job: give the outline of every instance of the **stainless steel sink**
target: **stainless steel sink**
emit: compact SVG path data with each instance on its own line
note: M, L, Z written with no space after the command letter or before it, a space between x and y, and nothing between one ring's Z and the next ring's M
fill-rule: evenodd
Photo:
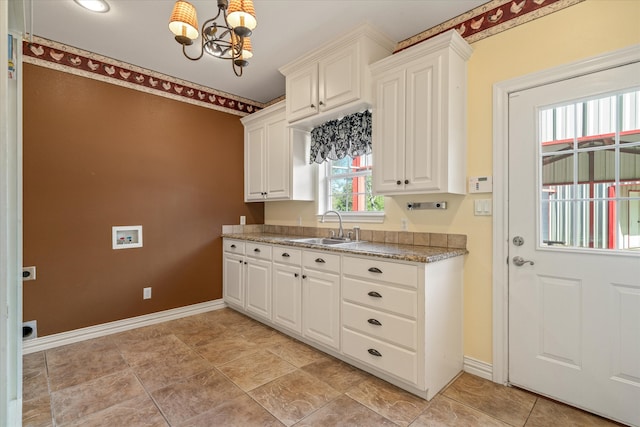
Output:
M324 238L319 237L315 238L310 238L292 239L288 241L295 243L302 243L316 245L335 245L349 243L353 240L348 239Z

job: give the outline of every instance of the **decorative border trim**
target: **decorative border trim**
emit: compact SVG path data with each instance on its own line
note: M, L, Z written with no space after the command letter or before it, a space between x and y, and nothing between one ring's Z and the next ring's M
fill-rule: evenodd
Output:
M493 382L493 368L491 364L481 361L464 355L463 362L463 371L488 380Z
M39 37L34 37L34 41L23 41L23 58L24 62L114 84L136 90L240 116L245 116L264 108L264 104L152 71L126 63Z
M507 30L584 1L585 0L493 0L470 11L409 38L399 42L394 53L398 52L440 34L455 28L458 32L469 44Z
M46 336L23 342L22 348L24 355L86 340L100 337L137 328L206 312L221 309L227 307L222 299L210 301L191 305L135 317L74 330Z

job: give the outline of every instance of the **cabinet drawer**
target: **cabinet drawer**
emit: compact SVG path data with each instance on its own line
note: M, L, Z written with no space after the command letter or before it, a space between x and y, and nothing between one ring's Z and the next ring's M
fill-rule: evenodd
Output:
M405 347L414 351L417 349L417 325L415 320L410 320L386 313L346 302L342 305L343 326L357 330L374 338L381 339Z
M380 260L376 258L360 258L345 256L343 259L343 274L369 280L382 281L394 284L415 288L417 288L418 280L418 267L414 265L402 264Z
M417 292L411 290L403 289L344 276L342 283L342 296L343 300L370 307L376 309L383 310L401 315L410 318L415 319L417 314Z
M336 273L340 273L340 256L326 252L304 251L303 254L303 267L323 271L327 271Z
M290 247L273 246L273 261L280 263L296 265L300 266L302 257L302 251L298 249L294 249Z
M392 375L414 384L418 384L418 362L416 353L395 346L358 333L343 327L342 342L343 353L366 364L377 368Z
M250 242L246 244L246 255L252 257L267 260L271 260L272 254L272 247L269 245L259 244Z
M235 253L240 254L244 254L245 252L245 242L234 240L224 240L223 246L225 252Z

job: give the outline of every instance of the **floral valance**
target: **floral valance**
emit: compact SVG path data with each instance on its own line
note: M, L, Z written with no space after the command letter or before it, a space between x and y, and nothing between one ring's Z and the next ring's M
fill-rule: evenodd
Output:
M311 130L311 148L310 163L322 163L328 159L333 160L341 159L348 155L353 158L361 155L371 153L371 147L372 121L370 110L345 116L341 119L329 121Z

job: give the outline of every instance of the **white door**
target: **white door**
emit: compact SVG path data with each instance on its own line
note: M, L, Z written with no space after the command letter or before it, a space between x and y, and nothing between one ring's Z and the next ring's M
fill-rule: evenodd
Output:
M631 425L640 426L640 250L628 247L638 229L629 227L629 209L637 205L640 186L640 63L629 65L511 94L509 106L509 383Z

